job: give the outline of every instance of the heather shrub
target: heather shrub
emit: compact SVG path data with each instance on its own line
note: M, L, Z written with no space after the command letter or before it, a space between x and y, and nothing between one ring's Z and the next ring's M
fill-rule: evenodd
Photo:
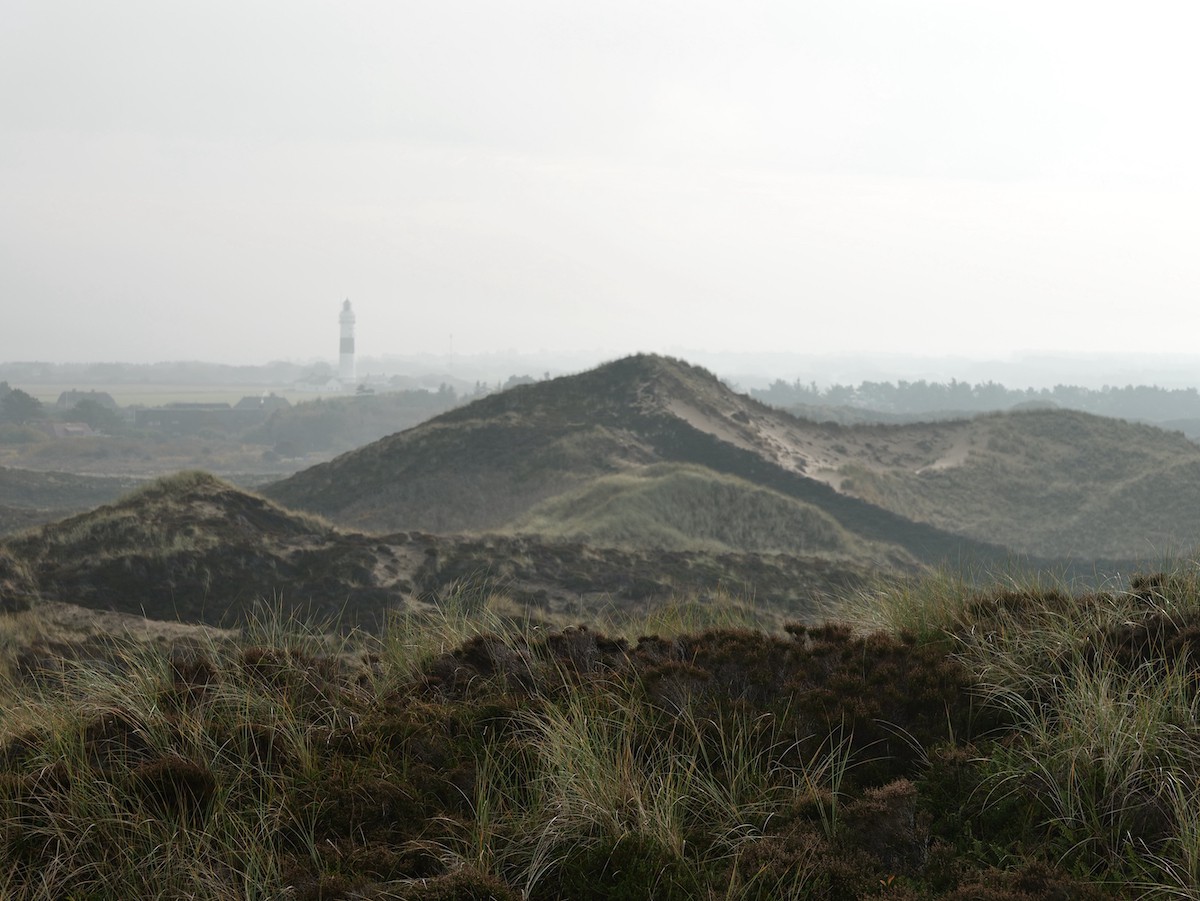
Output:
M454 610L439 619L397 621L397 634L339 639L264 624L240 642L142 652L116 645L110 658L69 661L18 690L0 712L0 895L19 899L56 897L641 899L1042 899L1145 895L1192 897L1200 869L1195 615L1191 582L1163 577L1133 590L1072 595L1060 589L938 590L940 614L922 613L923 629L869 630L836 623L793 625L778 634L739 626L670 630L660 618L650 634L611 636L593 626L551 630Z

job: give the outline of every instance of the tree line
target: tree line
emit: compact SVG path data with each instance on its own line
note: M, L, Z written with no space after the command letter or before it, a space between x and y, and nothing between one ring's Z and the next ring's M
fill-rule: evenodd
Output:
M952 379L948 382L912 381L885 382L865 381L856 386L840 384L821 387L814 383L775 381L766 389L751 389L751 395L761 401L779 407L811 406L846 407L897 414L980 413L1044 404L1119 418L1160 422L1200 417L1200 392L1195 388L1171 389L1147 385L1107 386L1097 389L1058 384L1052 388L1013 389L994 382L972 383Z

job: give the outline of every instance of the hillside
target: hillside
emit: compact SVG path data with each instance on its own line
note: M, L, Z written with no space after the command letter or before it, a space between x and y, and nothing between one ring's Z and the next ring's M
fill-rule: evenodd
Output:
M865 584L869 573L861 563L789 555L590 547L577 542L548 542L529 537L452 538L414 532L377 536L342 531L312 517L294 513L205 473L183 473L145 486L116 503L0 541L0 608L17 610L52 600L95 609L144 614L149 618L234 626L266 606L372 628L380 626L388 611L422 609L468 586L507 596L524 615L551 617L666 602L680 594L753 598L767 608L810 620L830 596Z
M731 391L708 371L668 358L639 354L580 374L524 386L488 397L264 488L265 495L290 507L317 513L347 527L380 531L407 529L447 532L508 529L544 501L584 488L597 479L659 463L687 464L710 471L716 478L733 477L818 508L858 541L888 546L894 556L928 561L950 559L1003 560L1005 550L944 532L842 494L806 475L810 469L836 465L838 436Z
M516 388L487 397L267 487L263 493L291 507L318 512L348 526L377 530L418 529L440 532L499 528L537 502L605 474L658 459L639 432L644 406L632 392L634 381L599 369L580 376Z
M1200 534L1200 448L1182 435L1148 426L1066 410L1037 410L983 416L961 422L855 430L859 443L870 434L872 452L819 475L837 483L841 490L953 532L1000 543L1019 551L1064 557L1153 557L1190 548Z
M869 549L820 508L739 478L719 475L701 467L676 464L657 464L599 478L580 489L568 492L541 503L512 523L512 531L606 546L649 546L674 550L703 549L721 552L752 551L862 559L870 559Z
M797 418L734 392L705 370L655 355L628 357L579 375L526 385L455 410L265 488L266 494L296 509L312 510L348 527L375 530L419 529L433 532L531 530L554 536L668 547L746 547L745 538L721 539L712 528L751 538L756 551L781 540L754 521L766 496L745 493L723 511L720 524L695 514L700 498L731 498L729 478L820 511L790 521L795 528L814 528L808 538L793 534L781 545L816 547L829 540L831 522L849 541L848 547L872 547L870 553L929 562L966 560L991 564L1015 554L1057 560L1143 559L1189 546L1200 535L1200 449L1179 433L1068 410L1025 410L928 424L825 424ZM670 480L634 474L667 463L692 468Z
M355 620L359 603L372 616L391 595L391 583L376 570L377 559L367 538L344 535L311 517L293 514L207 474L192 472L158 480L109 505L7 539L0 546L32 575L35 599L60 600L94 608L144 614L155 619L226 624L243 620L248 610L261 601L275 602L320 616L346 615ZM352 598L346 589L349 584L357 587Z

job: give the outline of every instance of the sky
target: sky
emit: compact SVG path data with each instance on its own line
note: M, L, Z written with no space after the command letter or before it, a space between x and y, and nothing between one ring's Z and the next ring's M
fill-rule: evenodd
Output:
M1200 330L1200 117L1195 116L1200 3L1086 0L680 0L370 0L338 3L309 0L0 0L0 360L257 362L336 358L341 300L354 304L360 354L581 352L893 353L1001 358L1022 353L1190 353Z

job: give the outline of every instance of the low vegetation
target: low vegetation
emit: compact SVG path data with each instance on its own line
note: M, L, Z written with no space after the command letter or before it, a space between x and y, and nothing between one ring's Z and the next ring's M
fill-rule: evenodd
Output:
M948 558L998 562L1013 554L1032 556L1052 567L1059 560L1138 561L1153 549L1180 547L1200 530L1200 448L1179 433L1068 410L1030 410L933 423L846 426L798 419L732 391L710 373L677 360L645 355L619 360L578 375L525 384L460 405L405 431L400 430L450 404L452 394L401 393L304 403L273 413L250 444L234 446L218 435L50 438L0 452L0 459L26 468L137 474L196 467L225 473L287 506L317 513L346 528L384 533L517 532L599 544L711 551L780 551L933 563ZM20 472L0 470L0 529L19 529L112 498L113 483ZM309 468L299 455L317 449L322 456L385 433L389 436ZM298 470L291 478L268 482L268 473ZM713 517L713 497L728 516Z
M608 611L651 609L677 595L750 597L793 618L811 620L829 599L864 583L868 570L861 561L780 554L658 549L651 547L614 548L523 536L440 536L423 533L365 534L341 530L312 515L293 512L209 474L192 471L150 482L112 504L0 540L0 609L22 609L39 600L217 626L241 625L260 599L271 598L290 611L375 629L388 611L421 609L456 586L498 587L544 619L560 613L591 619Z
M968 558L996 564L1014 553L1053 567L1063 560L1132 561L1157 549L1185 547L1200 530L1200 448L1180 433L1069 410L1026 410L942 422L849 426L799 419L731 390L708 371L668 358L642 355L618 360L585 373L517 387L482 399L261 488L268 497L295 509L310 510L346 527L370 531L487 532L516 530L626 544L765 547L802 531L818 543L859 543L877 555L931 562ZM696 497L717 494L748 515L716 522ZM756 522L792 522L780 530ZM681 517L662 515L663 503ZM751 534L728 534L725 524Z
M111 502L138 485L138 479L123 477L83 476L65 472L39 472L0 466L0 535L12 533L74 514L103 503ZM36 436L40 442L46 437L40 433Z
M573 378L513 388L271 487L271 496L360 524L440 510L424 529L491 522L541 534L351 533L200 472L181 472L92 511L0 541L0 898L581 899L936 899L998 901L1143 897L1200 899L1200 572L1193 564L1109 585L1098 566L1087 591L1037 575L1003 580L913 575L917 559L993 563L1008 551L959 539L965 533L1044 553L1125 547L1127 533L1163 547L1200 505L1191 488L1200 456L1182 437L1075 413L1033 412L917 427L848 429L791 420L727 391L710 374L678 362L638 356ZM887 581L867 582L865 561L887 563ZM150 627L134 613L190 621ZM248 615L270 597L272 614Z
M1044 557L1096 559L1141 559L1157 549L1180 547L1200 530L1200 447L1178 433L1077 412L1041 410L1017 413L988 415L961 422L859 429L860 437L871 437L870 454L862 453L840 465L841 489L868 502L948 531ZM912 453L918 439L935 437L932 453Z
M52 672L20 672L7 688L0 723L0 895L19 899L139 897L351 899L694 899L865 898L1014 901L1115 897L1200 897L1200 746L1196 649L1200 631L1200 583L1194 570L1181 569L1104 592L1076 596L1053 584L1024 583L981 591L948 577L862 593L842 610L853 621L764 629L749 609L687 603L656 611L653 623L633 619L564 627L530 619L503 597L467 593L442 597L438 616L397 615L379 635L337 638L275 618L249 625L237 641L191 638L168 652L117 642L103 660L79 659Z
M242 622L245 611L262 598L281 597L286 585L288 605L324 616L343 613L352 621L377 614L393 596L388 586L375 578L376 546L367 536L346 536L312 516L288 512L207 473L191 471L160 479L138 488L115 503L5 539L0 548L21 565L30 578L24 594L14 590L2 595L7 606L27 606L39 597L100 609L144 614L154 618L221 625ZM346 590L351 584L358 589L351 599Z
M946 532L837 492L826 483L806 477L807 469L834 465L828 445L844 440L843 432L797 420L731 391L711 373L678 360L638 354L577 375L520 386L455 409L406 432L396 434L262 488L264 495L289 507L314 512L348 528L378 531L417 530L441 533L506 531L540 505L588 489L593 482L663 463L709 477L718 489L736 479L762 490L759 500L782 494L797 505L793 509L816 508L856 540L900 561L957 558L1002 559L1003 548Z
M814 506L732 476L724 476L697 466L660 464L598 479L582 489L561 495L541 504L513 523L511 530L605 546L657 547L674 550L752 551L848 558L871 559L866 543L856 540L831 516Z

